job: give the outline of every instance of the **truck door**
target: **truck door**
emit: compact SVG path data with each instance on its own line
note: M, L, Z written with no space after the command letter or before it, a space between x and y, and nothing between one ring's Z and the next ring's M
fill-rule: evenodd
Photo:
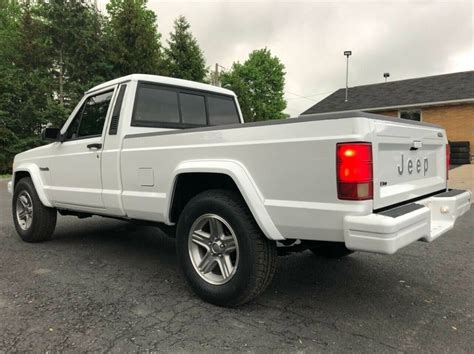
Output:
M52 150L50 171L52 180L51 191L56 206L74 209L99 209L104 208L102 196L101 165L101 158L103 142L103 131L114 89L110 89L98 93L94 93L86 97L82 105L67 128L64 141L55 143Z

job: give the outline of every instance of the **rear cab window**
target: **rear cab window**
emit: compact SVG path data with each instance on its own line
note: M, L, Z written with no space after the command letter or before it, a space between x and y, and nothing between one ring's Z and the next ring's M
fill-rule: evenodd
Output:
M209 120L209 125L216 125L235 124L240 122L238 113L234 98L233 97L219 96L213 96L208 96Z
M240 123L240 118L235 101L235 97L216 93L173 86L169 86L157 83L139 82L136 94L131 125L138 127L152 127L181 129L210 126Z

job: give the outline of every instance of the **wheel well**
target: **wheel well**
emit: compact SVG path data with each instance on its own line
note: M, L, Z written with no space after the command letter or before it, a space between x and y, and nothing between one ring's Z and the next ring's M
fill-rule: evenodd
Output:
M175 183L170 212L170 221L176 223L181 213L188 201L198 194L206 190L213 189L224 189L236 191L240 193L238 187L230 176L218 173L185 173L178 175Z
M16 185L22 178L31 177L29 172L25 171L19 171L14 174L14 183L15 187Z

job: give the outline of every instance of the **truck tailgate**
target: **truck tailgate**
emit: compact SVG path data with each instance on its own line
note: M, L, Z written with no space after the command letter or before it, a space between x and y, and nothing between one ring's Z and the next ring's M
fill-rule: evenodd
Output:
M445 151L447 141L444 130L433 126L374 120L373 156L374 182L374 209L378 209L419 197L444 189L447 181L446 170L446 155Z

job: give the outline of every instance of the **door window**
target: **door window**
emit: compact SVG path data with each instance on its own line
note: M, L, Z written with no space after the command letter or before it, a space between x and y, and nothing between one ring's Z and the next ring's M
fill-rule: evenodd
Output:
M79 125L82 113L84 107L84 103L78 111L73 119L69 125L65 134L66 136L66 140L69 140L77 138L77 132Z
M112 90L98 95L89 97L85 103L79 128L78 133L78 137L95 136L99 136L101 135L112 96Z
M78 138L97 136L101 136L113 92L112 90L107 92L103 93L87 98L71 122L66 132L66 140L72 140Z

